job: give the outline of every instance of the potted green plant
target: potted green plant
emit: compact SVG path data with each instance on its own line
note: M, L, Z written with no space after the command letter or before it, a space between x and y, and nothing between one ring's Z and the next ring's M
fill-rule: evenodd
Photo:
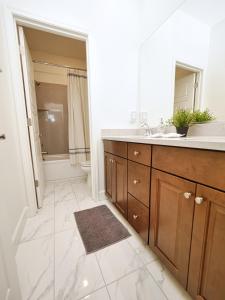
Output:
M210 113L208 109L205 110L201 112L200 110L197 110L193 112L193 116L192 123L204 123L215 120L215 116L211 113Z
M190 110L182 109L178 109L174 114L170 122L171 122L171 124L175 126L178 134L183 134L181 135L186 136L190 125L193 119L193 114Z

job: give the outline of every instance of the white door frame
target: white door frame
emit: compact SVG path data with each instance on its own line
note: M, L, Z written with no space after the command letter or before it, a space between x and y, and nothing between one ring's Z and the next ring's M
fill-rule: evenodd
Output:
M194 109L200 109L202 105L202 94L203 76L203 70L197 67L192 66L178 61L175 61L174 69L174 73L173 80L174 80L173 87L174 91L173 96L173 100L174 102L175 88L175 81L176 67L179 67L196 73L198 83L198 87L195 93L195 98Z
M29 208L29 215L35 215L37 208L33 173L31 155L29 141L29 137L27 128L26 111L24 98L23 81L21 69L19 43L18 45L17 32L17 25L19 25L50 32L67 37L74 38L85 41L86 43L87 70L88 76L87 80L88 82L88 94L89 116L90 138L90 145L92 165L92 197L99 200L98 185L98 159L96 134L94 134L95 129L91 104L92 95L91 86L91 74L92 70L90 66L90 33L86 30L82 30L78 27L76 28L55 22L50 22L47 20L6 7L4 7L4 20L9 54L9 65L13 87L13 91L16 115L17 115L18 131L19 140L20 140L21 155L24 171L24 178L27 194L27 204Z

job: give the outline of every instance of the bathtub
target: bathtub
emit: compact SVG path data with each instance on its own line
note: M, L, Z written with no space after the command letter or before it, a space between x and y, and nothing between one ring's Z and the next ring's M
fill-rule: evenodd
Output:
M56 180L72 178L81 177L85 177L86 175L82 170L79 165L74 166L70 165L69 154L46 154L44 155L43 156L43 166L46 180Z

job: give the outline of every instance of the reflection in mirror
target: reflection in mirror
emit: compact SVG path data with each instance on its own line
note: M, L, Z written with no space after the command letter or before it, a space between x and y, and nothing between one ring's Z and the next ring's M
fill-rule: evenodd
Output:
M200 109L201 111L208 109L215 116L217 121L225 121L225 30L225 1L213 0L202 1L198 0L187 0L178 10L152 34L143 43L140 49L140 78L139 103L140 111L148 113L148 123L152 126L158 126L162 118L166 120L171 117L177 108L182 108L189 109L194 111ZM196 88L196 79L198 83L198 87Z
M191 68L177 64L176 67L175 74L174 97L174 112L179 109L186 109L192 111L199 109L199 104L200 86L199 82L200 78L200 73L201 72L196 69Z

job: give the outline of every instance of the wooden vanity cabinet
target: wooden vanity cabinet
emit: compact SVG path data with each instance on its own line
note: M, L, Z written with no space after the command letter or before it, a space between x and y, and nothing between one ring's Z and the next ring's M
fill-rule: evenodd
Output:
M112 199L113 197L113 192L115 184L115 180L113 180L113 167L112 163L113 155L109 153L105 152L104 155L105 173L105 191L107 196L113 201Z
M187 180L153 169L152 172L151 200L150 221L150 235L149 244L154 251L171 271L184 287L186 288L188 275L189 257L191 242L192 228L192 224L194 208L194 197L196 184Z
M149 193L150 189L150 168L144 165L130 161L128 161L128 192L146 206L149 207L150 197Z
M113 156L112 161L113 169L112 175L113 173L113 181L115 181L115 183L113 193L113 198L112 196L113 201L118 209L123 215L126 219L127 217L127 161L126 159L115 156Z
M109 141L105 141L104 145L104 149L108 151L115 153L115 154L110 153L105 151L104 153L105 173L105 182L106 194L112 202L118 209L122 213L125 218L127 218L127 159L122 157L118 156L119 155L127 156L127 143Z
M146 244L148 241L149 219L149 208L144 205L143 204L128 193L128 221L131 225L141 237L144 241Z
M194 299L201 300L225 300L225 152L152 145L143 145L135 143L128 143L109 141L105 141L105 179L106 193L119 210L133 227L162 261Z
M116 205L116 206L119 210L124 216L126 219L127 217L127 160L123 158L105 152L105 180L106 192L107 196L111 199L112 203Z
M196 197L199 197L199 204L195 204L192 240L190 258L188 286L188 292L195 298L209 300L225 300L225 193L201 185L197 185Z

